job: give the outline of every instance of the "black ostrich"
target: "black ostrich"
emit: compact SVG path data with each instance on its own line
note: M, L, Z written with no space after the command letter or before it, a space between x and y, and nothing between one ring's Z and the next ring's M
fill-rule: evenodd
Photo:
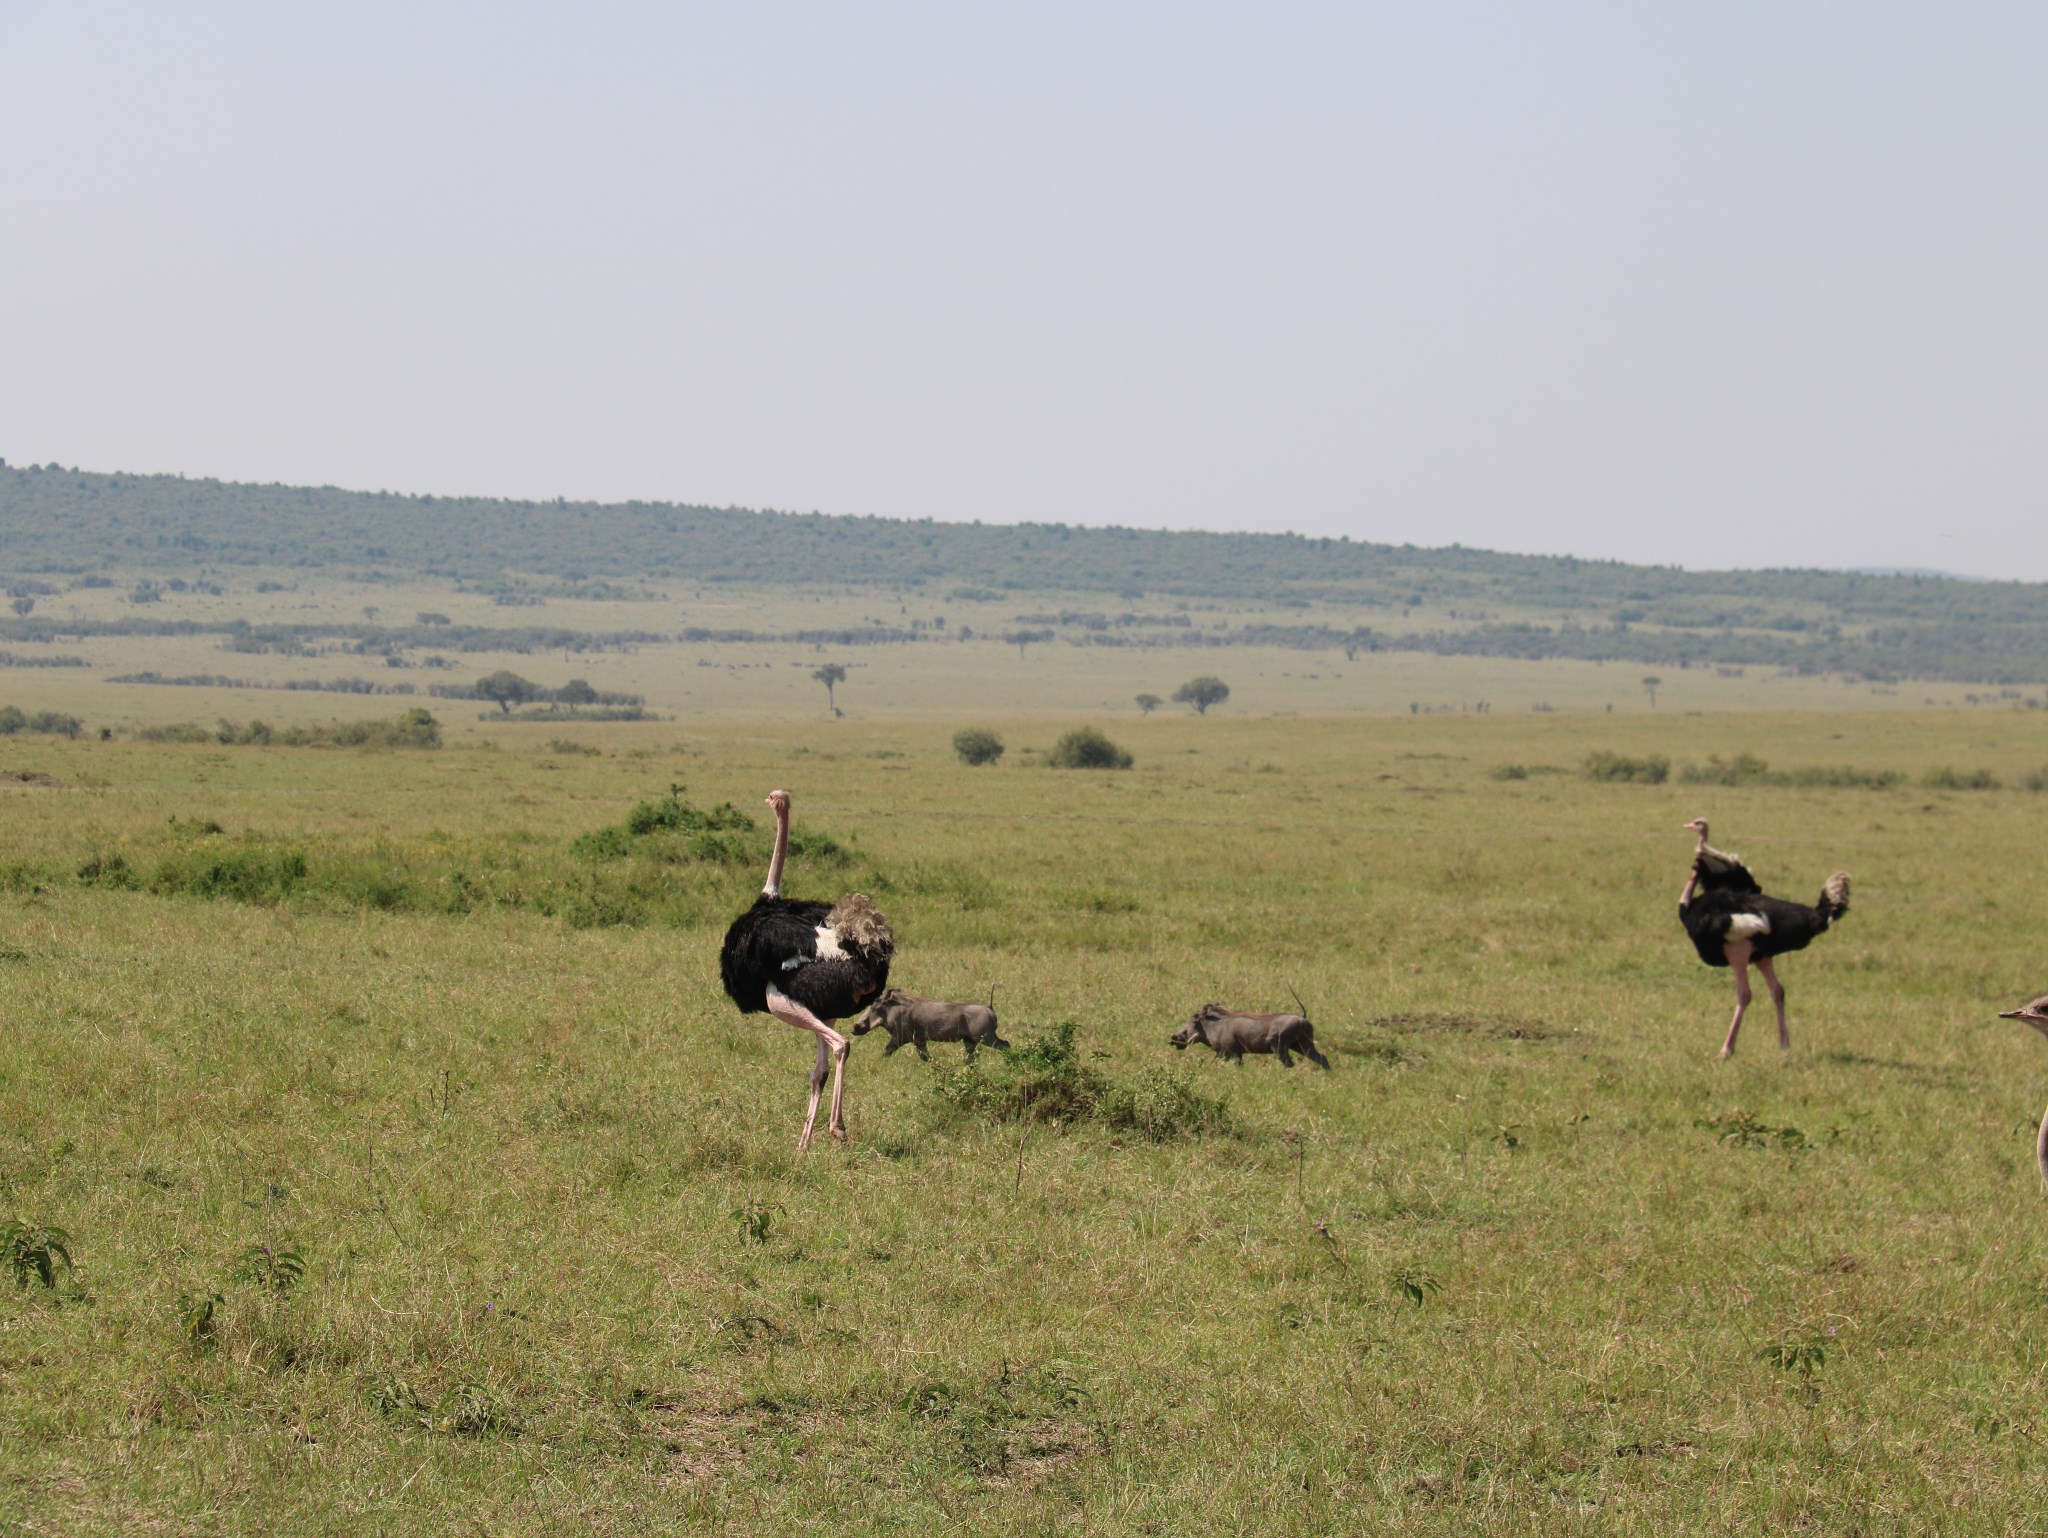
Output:
M855 1013L885 987L894 943L888 924L871 900L855 892L830 903L782 898L781 879L788 846L791 798L779 788L765 798L776 815L777 828L768 876L760 897L728 928L720 958L723 987L744 1014L765 1012L816 1035L818 1047L807 1113L798 1146L800 1152L810 1145L829 1058L832 1090L828 1130L835 1139L846 1140L842 1085L849 1040L834 1028L835 1021Z
M1709 846L1707 821L1698 819L1683 825L1699 837L1692 870L1680 900L1679 916L1701 959L1709 965L1734 969L1738 1001L1720 1056L1731 1057L1751 994L1747 966L1754 959L1776 1006L1781 1050L1789 1048L1784 991L1775 974L1771 958L1804 948L1849 910L1850 876L1841 870L1829 877L1815 906L1766 896L1739 858Z

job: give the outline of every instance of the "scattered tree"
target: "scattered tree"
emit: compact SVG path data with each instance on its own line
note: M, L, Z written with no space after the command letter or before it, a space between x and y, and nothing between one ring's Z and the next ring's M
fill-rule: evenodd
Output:
M23 617L28 616L35 607L35 598L26 596L22 596L12 600L11 607L16 614Z
M1005 752L1005 746L999 734L982 729L964 729L954 734L953 745L956 753L964 763L976 766L997 762Z
M1144 715L1148 715L1158 708L1163 702L1160 697L1150 693L1140 693L1136 698L1136 703Z
M572 679L555 691L556 700L573 708L597 703L599 696L593 686L583 679Z
M481 679L473 686L476 697L499 703L502 712L509 715L513 705L526 703L541 698L544 692L541 686L509 670L500 670Z
M1173 702L1191 704L1198 714L1205 714L1207 709L1226 700L1231 692L1229 686L1214 676L1204 675L1191 680L1181 686L1172 696Z
M835 663L828 663L814 671L811 675L814 680L824 685L828 692L828 708L837 713L835 693L837 684L844 681L847 675L846 666Z
M1662 681L1661 677L1652 675L1643 677L1641 682L1649 697L1650 705L1654 710L1656 701L1656 692Z
M1061 736L1047 760L1052 767L1072 768L1129 769L1134 761L1132 755L1115 744L1096 728L1083 727Z
M1028 645L1052 641L1054 632L1049 629L1038 629L1034 630L1020 630L1006 633L1003 639L1008 644L1017 646L1021 657L1025 656Z

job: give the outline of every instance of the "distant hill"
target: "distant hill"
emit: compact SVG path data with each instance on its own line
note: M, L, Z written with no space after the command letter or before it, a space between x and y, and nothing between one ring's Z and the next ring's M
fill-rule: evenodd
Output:
M969 594L1102 593L1103 613L1047 616L1053 623L1105 628L1113 599L1184 597L1303 612L1302 623L1244 627L1268 644L1639 661L1652 666L1775 665L1887 678L1914 676L2032 684L2048 677L2048 586L1839 571L1688 572L1675 568L1294 536L1086 528L1057 523L994 525L829 516L661 503L517 502L90 472L52 467L0 468L0 575L173 574L208 567L267 566L417 573L470 584L590 585L629 579L679 585L927 587ZM47 621L0 622L0 636L33 637Z

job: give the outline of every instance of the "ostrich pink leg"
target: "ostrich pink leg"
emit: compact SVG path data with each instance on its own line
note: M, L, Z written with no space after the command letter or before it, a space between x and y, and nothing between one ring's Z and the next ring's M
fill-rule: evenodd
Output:
M1789 1036L1785 1000L1785 990L1775 975L1772 958L1766 956L1757 958L1757 966L1763 977L1776 1009L1780 1050L1789 1050Z
M805 1123L798 1144L799 1152L806 1150L811 1142L829 1057L832 1066L833 1086L830 1117L828 1128L834 1138L844 1141L846 1134L842 1107L844 1066L848 1051L847 1038L803 1006L771 986L766 991L766 1007L777 1019L814 1033L818 1040L818 1060L811 1077L810 1094Z
M1748 965L1753 947L1747 940L1727 945L1726 954L1735 977L1738 999L1731 1024L1720 1053L1721 1058L1725 1059L1732 1056L1744 1015L1752 996L1748 975Z

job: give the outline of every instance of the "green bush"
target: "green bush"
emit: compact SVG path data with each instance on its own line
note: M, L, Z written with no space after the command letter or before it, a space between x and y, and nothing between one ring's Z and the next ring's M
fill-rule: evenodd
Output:
M11 705L0 708L0 735L12 735L27 732L76 738L84 725L79 718L54 711L43 711L30 715Z
M961 760L969 765L978 766L998 761L1006 749L1000 736L993 732L981 729L963 729L955 734L953 741L954 750Z
M1070 732L1061 737L1048 757L1048 763L1055 768L1127 769L1135 762L1130 753L1120 748L1096 728L1084 727Z
M1584 762L1584 773L1595 781L1649 784L1663 784L1669 776L1670 766L1668 758L1662 755L1633 758L1604 750L1591 753Z
M1990 771L1982 769L1960 772L1948 766L1942 766L1928 771L1922 778L1921 783L1924 788L1939 790L1998 790L2002 782Z
M1860 769L1852 766L1816 766L1787 771L1771 771L1766 762L1746 752L1726 761L1712 754L1705 765L1683 765L1678 775L1683 783L1735 786L1762 785L1803 788L1889 788L1903 783L1906 777L1901 771Z

